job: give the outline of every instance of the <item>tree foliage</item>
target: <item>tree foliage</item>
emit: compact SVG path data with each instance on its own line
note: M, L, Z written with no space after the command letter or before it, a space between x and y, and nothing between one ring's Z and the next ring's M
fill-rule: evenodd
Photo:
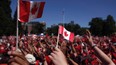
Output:
M109 35L115 32L116 32L116 25L115 27L116 22L115 21L111 15L108 15L105 21L104 20L103 29L103 35Z
M51 35L52 34L57 35L58 33L58 26L60 25L64 25L64 26L67 30L75 33L76 36L77 34L81 35L85 34L85 30L87 29L91 29L89 30L91 31L93 35L103 36L104 35L109 35L115 32L116 32L116 22L113 17L114 16L109 15L105 18L107 19L103 19L99 17L94 18L93 17L89 23L90 27L91 28L84 28L79 26L81 25L74 23L76 22L72 21L68 23L60 23L57 25L52 25L52 26L47 28L46 30L45 27L47 26L40 23L36 23L35 27L34 25L33 28L33 29L31 33L33 33L37 34L45 32ZM16 26L17 16L17 12L16 10L14 16L12 19L11 14L12 12L10 6L11 0L0 0L0 36L5 35L16 35ZM18 24L19 30L19 34L23 32L23 29L20 22L19 21L19 26Z
M13 22L14 26L13 25L14 34L17 35L15 34L17 30L16 31L17 25L17 8L16 10L13 18ZM21 34L23 33L21 32L25 31L23 29L20 21L18 21L18 28L19 32L17 33Z
M45 29L44 28L46 25L39 22L30 22L32 25L32 29L31 34L37 34L44 33Z
M114 19L113 20L113 16L110 15L109 14L105 20L101 19L103 18L100 18L96 17L98 18L93 18L89 23L90 27L90 31L91 31L93 35L97 35L101 36L106 35L110 35L115 32L116 32L116 24L115 26L116 23Z
M89 22L90 28L91 33L92 31L92 34L97 35L102 35L103 25L102 27L103 23L103 20L102 19L97 17L98 18L94 18L90 21L92 22Z
M11 10L10 5L11 1L9 0L0 0L0 35L10 35L14 33L12 32L14 32L12 27L13 25L11 14L12 11Z
M58 25L52 25L52 26L47 28L46 33L50 35L57 35L58 33Z
M47 28L47 31L46 32L51 35L53 34L56 35L58 34L58 27L59 25L63 25L68 31L75 33L75 35L79 34L80 25L74 23L74 21L69 22L71 23L66 23L62 24L64 23L60 23L57 25L52 25L51 27Z
M71 23L65 23L64 25L66 29L70 31L75 33L75 35L79 34L80 25L79 24L75 24L74 21L69 22Z

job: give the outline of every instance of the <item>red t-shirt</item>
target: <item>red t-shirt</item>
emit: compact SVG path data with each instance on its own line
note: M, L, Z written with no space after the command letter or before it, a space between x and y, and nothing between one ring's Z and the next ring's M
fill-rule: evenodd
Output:
M93 58L93 62L92 60L91 63L93 65L99 65L99 63L96 56L94 54L91 56Z
M81 52L81 45L77 45L76 47L75 45L75 49L80 52Z
M113 61L116 65L116 59L113 59Z
M36 64L34 65L39 65L40 61L38 60L36 60Z
M112 52L113 59L114 57L116 60L116 52Z
M1 54L6 52L5 47L4 45L0 45L0 54Z
M45 56L46 60L48 64L48 65L52 65L53 64L51 59L47 56Z
M98 63L97 59L94 59L91 63L91 65L99 65L99 61Z

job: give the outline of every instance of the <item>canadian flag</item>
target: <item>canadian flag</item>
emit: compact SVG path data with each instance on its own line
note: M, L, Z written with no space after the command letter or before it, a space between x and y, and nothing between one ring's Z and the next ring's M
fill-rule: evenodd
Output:
M43 11L45 3L45 2L29 1L29 0L22 1L24 0L19 0L18 3L18 20L21 22L28 22L32 20L37 18L41 18L42 16Z
M60 24L59 28L59 32L58 33L63 35L63 36L65 39L70 41L73 42L74 38L74 33L71 32L67 30L62 26Z

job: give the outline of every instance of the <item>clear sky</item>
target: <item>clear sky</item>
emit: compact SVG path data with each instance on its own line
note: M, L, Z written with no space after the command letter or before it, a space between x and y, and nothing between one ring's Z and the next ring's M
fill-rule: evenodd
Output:
M70 23L68 22L73 21L78 24L82 27L88 27L88 22L90 22L92 18L99 17L104 18L102 19L106 19L107 15L112 15L114 18L116 22L116 0L43 0L46 1L45 7L44 10L42 17L43 18L35 19L34 21L36 20L41 21L45 21L48 27L52 25L53 24L57 24L63 22L63 17L62 12L64 9L64 23ZM11 7L12 11L12 15L13 15L15 10L16 10L17 2L17 0L12 0ZM36 1L37 1L37 0L33 0ZM38 0L39 1L41 0Z

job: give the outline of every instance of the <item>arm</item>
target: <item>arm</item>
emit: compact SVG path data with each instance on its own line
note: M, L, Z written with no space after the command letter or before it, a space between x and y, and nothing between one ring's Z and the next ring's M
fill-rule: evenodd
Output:
M69 59L72 63L74 65L79 65L77 63L70 58Z
M92 39L91 33L87 30L87 37L90 47L92 47L95 52L97 56L102 62L103 63L107 65L115 65L111 59L102 51L96 46L95 47Z
M76 49L74 47L73 43L71 43L72 50L75 54L76 53Z
M109 57L102 51L101 51L97 46L93 48L98 58L101 59L102 62L109 65L115 65Z

